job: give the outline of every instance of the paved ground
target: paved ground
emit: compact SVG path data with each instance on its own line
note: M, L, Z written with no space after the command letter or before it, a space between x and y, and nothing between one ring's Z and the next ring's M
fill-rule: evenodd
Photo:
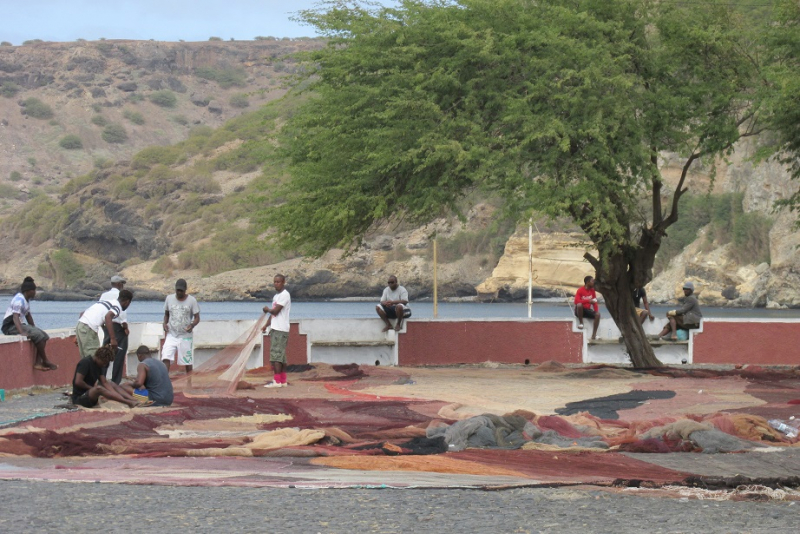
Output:
M615 534L652 533L712 533L721 532L782 534L796 531L796 521L800 514L800 502L723 502L654 498L614 494L590 489L519 489L489 492L473 490L310 490L288 489L133 486L113 484L82 484L0 481L3 511L0 515L0 531L9 533L46 532L222 532L308 532L331 533L364 532L388 533L431 532L611 533Z

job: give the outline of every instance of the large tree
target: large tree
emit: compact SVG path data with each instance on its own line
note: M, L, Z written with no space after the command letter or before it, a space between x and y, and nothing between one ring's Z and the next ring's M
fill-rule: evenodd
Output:
M478 190L502 197L506 215L522 222L535 212L572 219L583 229L595 252L584 256L595 267L598 286L636 367L660 365L635 315L631 290L650 281L655 257L663 237L678 218L679 201L692 182L691 166L727 152L740 137L758 129L758 109L752 93L760 69L745 27L727 2L682 3L641 0L402 0L393 8L335 1L318 10L301 12L300 17L330 39L326 47L308 56L308 102L284 125L282 141L292 177L264 218L285 244L315 255L333 247L353 247L373 225L396 217L421 224L445 213L458 213L459 199ZM677 153L685 159L678 186L668 191L659 170L659 154Z

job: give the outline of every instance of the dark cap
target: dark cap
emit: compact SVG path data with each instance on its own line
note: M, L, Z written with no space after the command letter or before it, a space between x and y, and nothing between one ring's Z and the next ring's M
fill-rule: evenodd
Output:
M178 279L175 284L175 289L179 289L186 290L187 288L187 283L185 279Z
M150 354L151 352L150 348L144 345L140 345L136 350L136 354Z

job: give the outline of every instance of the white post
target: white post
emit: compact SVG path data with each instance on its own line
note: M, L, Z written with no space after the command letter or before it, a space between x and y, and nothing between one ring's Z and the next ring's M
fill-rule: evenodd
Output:
M433 317L438 319L438 291L437 268L437 238L434 238L433 243L433 310Z
M532 276L533 270L532 247L533 249L532 238L532 219L529 219L529 270L528 293L528 299L527 303L528 311L528 318L532 318L532 282L533 278Z

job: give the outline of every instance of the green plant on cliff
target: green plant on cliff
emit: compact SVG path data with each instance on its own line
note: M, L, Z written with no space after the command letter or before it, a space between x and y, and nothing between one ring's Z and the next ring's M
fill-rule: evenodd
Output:
M152 103L165 108L174 108L177 103L177 97L172 91L168 90L160 90L154 92L150 94L148 98Z
M65 149L70 150L80 149L83 148L83 144L81 138L74 134L67 134L59 140L59 146Z
M234 86L239 87L246 85L247 74L245 70L240 68L232 67L216 68L218 67L200 67L194 70L194 74L199 77L207 80L214 81L222 88L226 89Z
M22 114L34 118L43 120L50 119L54 116L52 108L47 104L35 97L29 97L22 102Z
M105 126L101 135L102 139L108 143L117 144L125 143L128 139L128 135L126 129L120 123L110 123Z
M67 289L73 287L84 278L86 274L84 268L77 260L73 252L67 249L59 249L50 254L49 259L49 264L52 271L52 277L54 281L54 286Z
M11 81L4 81L0 86L0 95L1 95L7 98L11 98L15 96L21 90L20 86L15 83Z
M145 119L143 115L139 112L134 110L127 109L123 112L123 116L132 123L138 125L142 125L145 123Z

